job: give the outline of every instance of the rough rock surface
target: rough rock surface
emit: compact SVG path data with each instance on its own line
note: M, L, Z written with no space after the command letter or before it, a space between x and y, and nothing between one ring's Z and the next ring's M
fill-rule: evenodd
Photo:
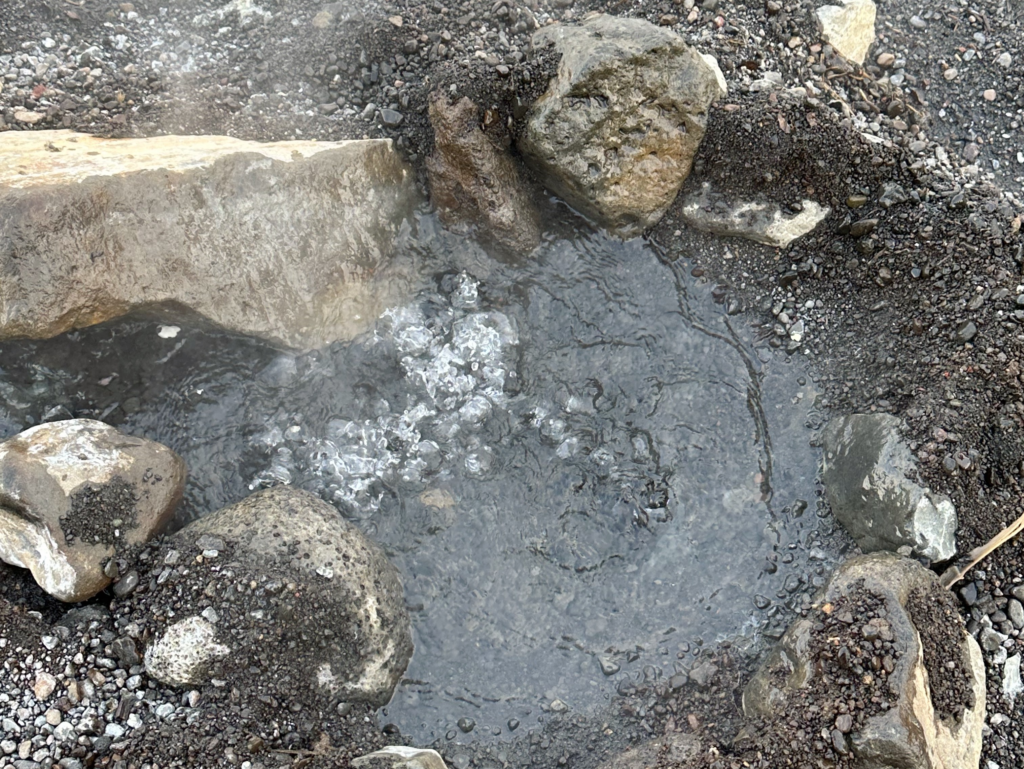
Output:
M145 664L147 672L156 679L172 686L198 685L205 682L208 665L215 658L225 656L231 652L230 648L217 642L215 628L207 619L196 616L191 616L174 624L145 651Z
M744 690L743 706L747 716L788 721L802 691L816 691L828 704L844 698L840 686L862 686L862 708L835 716L835 728L829 736L841 755L851 754L857 767L916 769L955 769L978 766L985 715L985 670L980 648L953 613L958 641L940 652L939 668L952 661L954 670L962 670L959 695L964 705L959 718L945 717L936 706L931 677L938 675L922 641L922 632L934 632L926 626L917 629L906 607L914 596L935 587L935 575L914 561L883 552L850 559L839 566L816 601L812 614L795 621ZM851 611L850 602L866 598L880 606L873 618ZM876 667L871 656L885 654ZM828 622L840 630L829 630ZM815 655L826 663L815 662ZM817 622L818 613L825 622Z
M541 241L538 215L512 159L481 126L481 121L497 137L504 135L503 127L498 124L487 126L487 112L482 116L478 106L465 96L452 105L444 94L438 93L431 98L429 113L435 140L435 151L427 161L432 200L445 224L471 223L480 227L482 239L492 241L503 254L522 257L532 251Z
M708 107L721 93L718 76L697 51L687 46L678 35L642 20L619 18L598 14L577 25L556 24L536 32L532 40L535 49L552 43L561 57L558 72L546 91L532 106L518 147L544 183L578 210L622 235L634 235L656 223L671 204L690 171L692 160L705 131Z
M843 0L843 5L824 5L816 11L823 38L832 45L835 50L851 62L862 65L869 49L875 40L875 29L876 7L873 0Z
M386 705L412 654L411 629L398 574L381 549L343 519L335 509L310 493L286 487L277 487L260 492L184 527L168 543L175 550L164 554L168 574L192 553L191 570L214 559L238 564L229 570L260 577L246 580L254 592L246 611L239 611L243 596L229 593L227 601L214 586L191 608L199 615L168 626L146 653L147 671L169 685L195 684L218 677L230 681L251 657L272 657L286 672L280 673L326 703L338 699ZM208 643L228 647L231 654L209 653L185 660L180 639L186 634L206 633ZM168 578L148 595L150 604L173 606L179 600L175 580Z
M37 425L0 444L0 560L29 569L40 586L55 598L70 602L85 601L109 585L116 573L105 567L107 560L129 546L141 544L157 534L169 521L183 494L186 472L185 464L173 451L157 443L121 433L114 428L95 420L79 419Z
M387 140L321 143L307 142L256 143L215 136L113 140L59 131L51 132L8 132L0 135L0 266L6 279L0 284L0 337L46 338L141 309L171 319L199 316L232 331L254 335L287 347L313 348L360 333L400 289L401 281L386 279L396 235L415 200L412 174Z
M714 192L706 182L699 190L687 194L682 203L681 216L688 225L700 230L722 236L742 237L767 245L781 248L811 231L830 214L831 208L806 199L802 203L800 212L785 213L778 204L766 201L762 202L729 200L724 194Z
M822 478L828 500L836 517L866 552L881 550L895 551L902 546L910 546L916 554L935 561L949 560L956 552L957 515L952 502L943 495L934 494L911 479L917 468L914 458L899 434L901 420L886 414L856 414L834 419L821 434L824 452Z
M693 734L676 732L650 741L630 749L602 764L599 769L649 769L660 766L689 766L697 760L701 752L701 742L699 737Z

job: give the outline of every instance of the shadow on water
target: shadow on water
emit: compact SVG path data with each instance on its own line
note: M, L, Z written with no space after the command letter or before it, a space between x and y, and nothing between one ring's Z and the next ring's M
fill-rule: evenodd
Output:
M384 718L418 740L507 738L510 721L533 725L565 706L579 711L599 706L625 681L676 675L689 669L702 644L785 625L783 605L818 580L833 560L830 534L814 514L817 457L809 442L816 419L814 390L796 360L772 353L714 301L709 290L643 240L623 242L592 232L549 237L528 264L504 265L424 216L410 249L433 270L412 302L384 313L374 330L353 342L295 356L253 341L185 326L176 332L149 320L126 320L40 342L4 342L0 394L7 406L0 427L6 436L39 421L87 415L166 443L185 457L191 473L178 525L243 497L257 487L289 482L321 495L385 547L401 571L414 624L416 654Z

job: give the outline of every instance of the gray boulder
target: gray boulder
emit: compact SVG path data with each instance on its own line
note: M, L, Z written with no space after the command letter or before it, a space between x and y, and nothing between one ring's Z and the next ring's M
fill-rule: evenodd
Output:
M921 631L916 627L907 607L916 591L941 590L934 574L915 561L880 552L851 559L839 565L807 616L793 623L743 692L744 713L786 729L794 708L806 713L813 704L820 713L844 697L842 685L865 686L859 698L869 702L871 696L894 700L894 705L866 718L858 725L852 718L845 724L838 717L831 737L841 752L852 754L855 769L960 769L979 766L985 711L985 667L979 644L960 626L960 620L954 608L949 613L958 626L952 637L960 638L940 651L944 670L961 670L972 702L960 702L964 706L958 718L939 713L934 706L928 667L926 665ZM879 638L892 644L888 663L891 667L887 680L879 685L878 679L890 669L882 666L876 673L869 659L857 657L865 648L816 625L818 616L836 616L838 627L848 626L867 648L876 649L870 638ZM879 613L885 616L865 622L865 615L838 615L843 599L866 592L885 604ZM821 677L829 675L831 660L838 660L839 682ZM824 665L814 649L829 648L830 660ZM841 648L850 650L849 662L843 666ZM863 663L866 672L859 674L856 666Z
M426 163L429 175L432 201L443 221L449 225L466 223L478 226L484 239L493 243L503 255L527 256L540 242L539 215L522 181L515 163L506 150L481 129L481 114L477 105L465 97L452 104L443 93L434 93L430 99L429 116L434 132L435 150ZM504 135L503 127L495 125L490 130L499 135Z
M951 501L912 480L917 468L916 461L899 434L901 420L886 414L856 414L832 420L822 434L823 455L822 478L828 501L836 517L866 553L878 550L894 551L907 545L918 555L936 561L948 560L955 555L956 511Z
M181 498L187 472L183 461L171 450L157 443L125 434L99 421L76 419L35 426L0 444L0 560L30 570L40 586L55 598L70 602L87 600L108 586L115 575L107 561L131 546L144 543L161 531L171 518Z
M264 144L217 136L177 136L112 140L64 131L0 132L0 338L45 338L140 310L171 321L204 320L231 331L258 336L280 346L310 349L363 332L387 305L397 300L409 281L392 262L395 237L416 201L413 175L386 140L321 143L307 141Z
M593 220L625 236L635 235L654 225L669 207L690 172L694 156L705 131L709 106L722 92L718 75L702 56L672 32L643 20L596 14L579 25L556 24L541 29L532 37L535 49L552 43L561 57L558 72L545 93L532 105L518 146L529 164L550 189Z
M339 699L385 705L404 671L412 654L411 627L398 574L381 549L318 497L287 486L264 490L188 525L167 541L151 561L150 576L142 575L140 587L128 600L138 603L138 621L153 640L144 653L148 673L172 686L194 686L220 678L263 696L307 698L325 704ZM254 677L250 666L257 660L264 668ZM175 608L183 604L189 608L178 617ZM169 617L160 623L153 617Z

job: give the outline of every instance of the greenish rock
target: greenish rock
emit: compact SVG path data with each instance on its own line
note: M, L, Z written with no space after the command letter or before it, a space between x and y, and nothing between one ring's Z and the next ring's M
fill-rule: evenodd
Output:
M854 769L959 769L979 766L985 711L985 665L978 643L964 630L960 647L948 650L950 655L961 655L970 674L975 706L964 710L958 722L938 717L933 707L919 633L905 607L910 595L916 588L933 586L937 576L916 562L890 553L875 553L851 558L840 565L814 601L818 607L863 588L885 600L888 622L899 654L887 684L897 699L895 706L868 719L865 727L849 735ZM746 716L787 723L799 691L809 686L816 672L809 653L813 623L806 616L794 622L749 682L741 699Z
M693 158L704 134L710 105L723 93L716 69L677 35L643 20L595 14L579 25L556 24L541 29L532 37L535 49L552 45L561 56L557 74L544 94L530 108L518 148L544 184L586 216L624 236L633 236L654 225L672 203L691 169Z
M908 545L916 554L934 561L946 561L956 554L957 515L952 503L945 495L935 494L912 479L917 472L916 460L900 436L901 420L887 414L856 414L832 420L822 433L823 458L822 479L828 501L835 516L866 553L881 550L895 551Z

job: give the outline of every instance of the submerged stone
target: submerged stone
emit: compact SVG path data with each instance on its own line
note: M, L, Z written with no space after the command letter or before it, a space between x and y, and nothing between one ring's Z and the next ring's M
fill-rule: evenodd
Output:
M794 240L810 232L831 213L831 209L810 200L803 200L800 212L785 213L778 204L770 201L748 201L727 199L725 195L713 192L709 184L704 183L700 190L687 194L683 200L681 212L683 220L690 226L699 230L722 236L741 237L774 247L785 247Z
M951 501L943 495L935 494L911 479L917 468L915 459L899 434L900 419L886 414L856 414L832 420L822 434L823 450L822 480L832 512L865 552L880 550L896 551L903 546L911 547L914 553L934 561L945 561L955 556L956 511Z
M551 44L561 56L558 72L545 93L531 106L519 145L527 161L548 187L584 214L620 234L631 237L654 225L669 207L690 172L694 156L705 131L709 106L723 93L719 72L677 35L646 21L596 14L579 25L556 24L534 33L533 44L536 49Z
M38 425L0 444L0 560L30 570L42 589L62 601L77 602L90 598L111 584L112 578L105 566L114 555L133 545L142 544L161 531L171 518L182 496L186 472L184 462L171 450L155 442L127 435L99 421L77 419Z
M0 338L45 338L139 310L172 320L204 319L231 331L258 336L280 346L309 349L357 335L402 293L405 279L391 268L395 237L416 200L413 175L387 140L332 142L297 141L263 144L219 136L167 136L144 139L106 139L65 131L0 133L0 266L6 278L0 284Z

